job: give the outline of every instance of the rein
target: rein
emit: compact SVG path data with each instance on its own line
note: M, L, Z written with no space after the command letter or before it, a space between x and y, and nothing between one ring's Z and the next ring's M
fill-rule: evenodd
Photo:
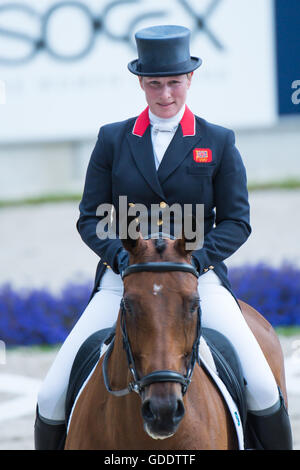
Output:
M185 394L189 385L190 385L195 365L199 358L199 345L201 333L201 315L200 304L198 305L197 314L197 321L195 337L187 370L185 375L171 370L160 370L152 372L139 379L136 368L127 331L126 322L126 309L123 297L120 304L121 312L121 328L123 339L123 345L126 353L128 366L133 379L126 388L119 390L111 390L110 383L108 376L108 361L114 346L114 338L108 348L105 355L102 366L104 382L107 391L117 397L126 395L134 391L140 394L145 387L154 383L165 382L173 382L182 384L182 394ZM159 272L176 271L189 272L198 278L199 274L193 266L186 263L164 262L149 262L130 265L122 272L122 279L132 273L149 271L150 272Z

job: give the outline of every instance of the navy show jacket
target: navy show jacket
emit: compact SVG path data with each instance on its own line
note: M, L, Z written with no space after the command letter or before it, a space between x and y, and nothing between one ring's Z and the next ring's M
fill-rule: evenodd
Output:
M100 129L97 141L88 165L83 195L79 206L80 214L77 224L77 228L83 240L100 258L97 268L94 287L91 297L96 292L103 274L108 267L113 266L117 252L123 247L120 238L101 240L96 233L96 228L100 218L96 213L98 206L104 203L112 204L118 213L119 196L126 196L129 204L143 203L150 211L151 204L167 203L170 207L173 203L186 204L204 204L204 243L202 248L193 252L200 265L200 275L213 268L223 285L233 293L227 275L227 269L223 261L235 252L247 239L251 232L246 173L240 154L235 145L235 137L233 131L211 123L193 114L186 105L184 115L157 171L153 153L148 107L138 116L121 122L104 125Z

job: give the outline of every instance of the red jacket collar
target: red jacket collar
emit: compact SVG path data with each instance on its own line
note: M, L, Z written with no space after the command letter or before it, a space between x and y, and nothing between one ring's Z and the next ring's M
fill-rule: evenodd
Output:
M150 123L149 114L149 106L147 106L147 108L140 114L136 120L133 128L132 133L137 136L142 137Z
M195 120L195 116L190 110L187 105L186 105L184 114L180 122L182 129L183 135L184 137L189 136L194 136L196 131ZM149 105L141 114L140 114L136 120L133 128L132 133L137 136L142 137L150 124L149 115Z

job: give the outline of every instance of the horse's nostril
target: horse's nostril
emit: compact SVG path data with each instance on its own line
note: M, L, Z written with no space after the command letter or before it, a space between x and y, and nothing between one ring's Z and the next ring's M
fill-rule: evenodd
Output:
M160 423L165 424L170 423L168 424L176 425L180 422L184 415L185 409L182 400L179 399L172 403L168 402L163 404L162 403L158 404L150 399L146 399L142 406L142 416L145 421L149 423L156 424Z
M147 400L143 403L142 408L142 415L145 421L149 422L150 421L154 421L155 417L151 407L151 401L149 400Z
M181 420L185 412L185 409L182 400L178 399L180 400L177 400L177 408L174 416L175 420Z

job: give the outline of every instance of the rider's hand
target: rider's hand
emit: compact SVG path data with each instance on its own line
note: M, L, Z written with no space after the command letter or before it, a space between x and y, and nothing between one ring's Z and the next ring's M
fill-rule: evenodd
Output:
M192 255L191 258L191 263L198 273L200 274L200 266L198 261L197 258Z
M120 274L128 267L129 263L129 253L123 248L117 253L114 264L113 271L118 274Z

